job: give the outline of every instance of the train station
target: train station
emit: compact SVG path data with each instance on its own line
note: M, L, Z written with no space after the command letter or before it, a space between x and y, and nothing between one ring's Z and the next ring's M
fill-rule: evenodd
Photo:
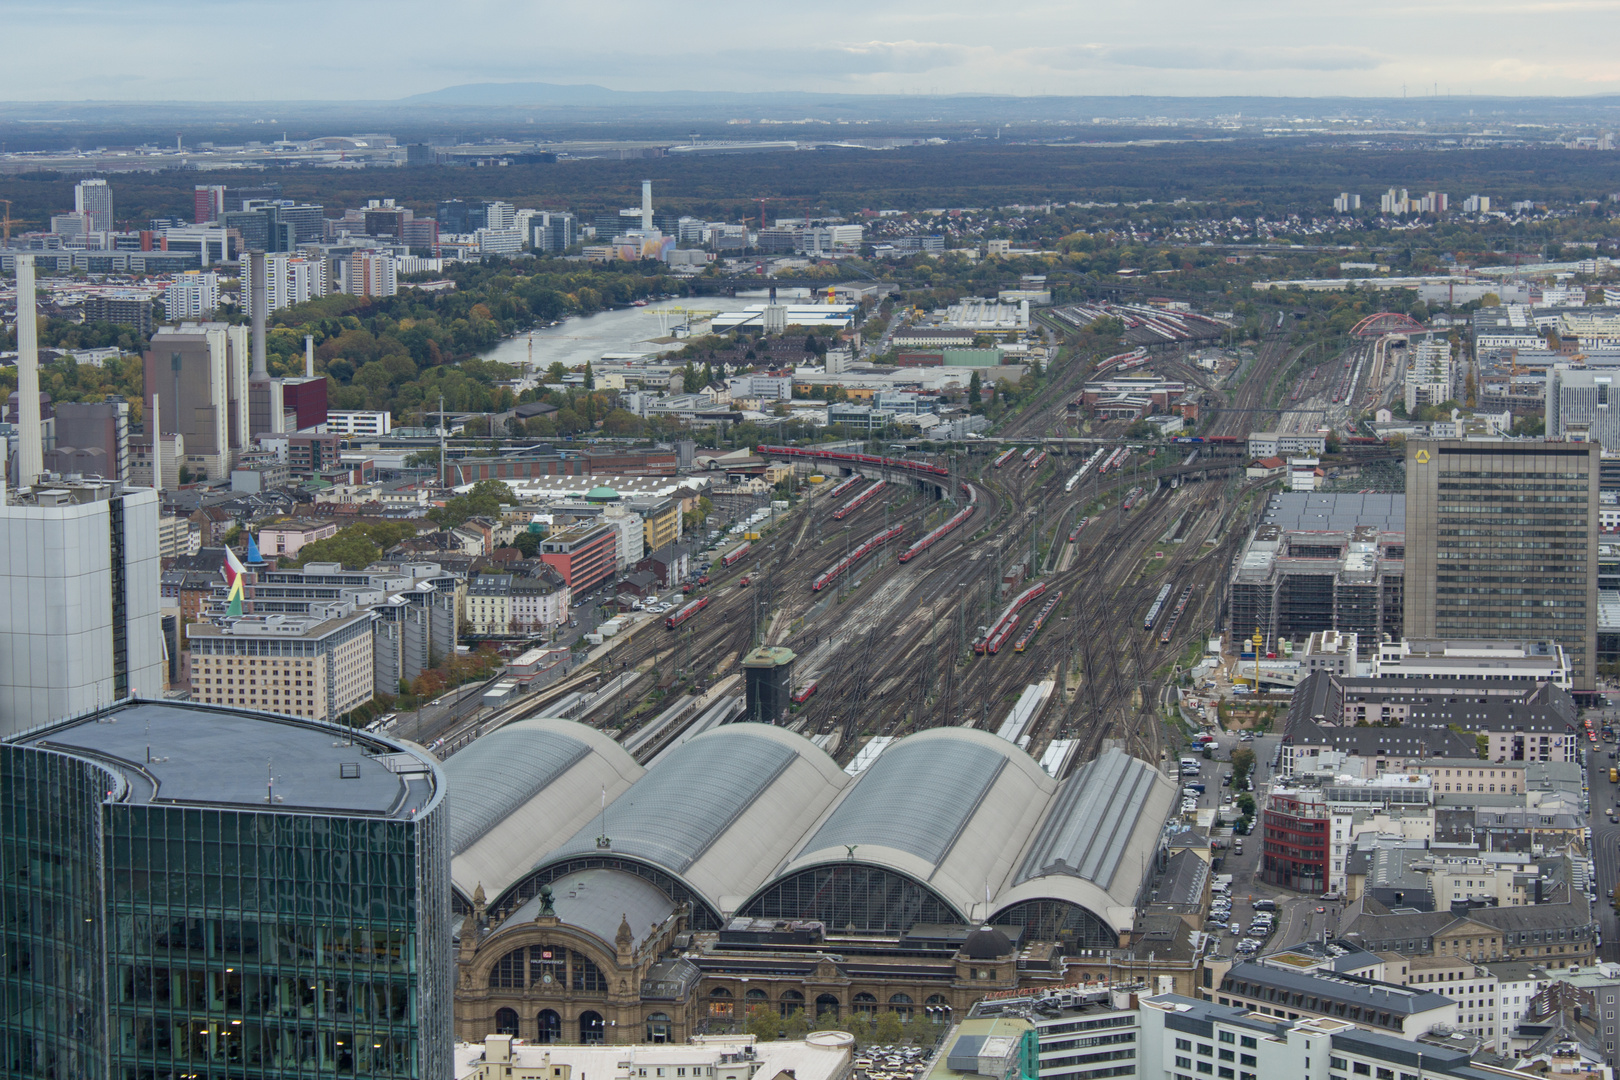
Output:
M776 726L735 722L698 735L646 769L600 731L563 719L534 719L507 725L449 759L453 900L460 926L455 1026L459 1040L505 1032L536 1041L673 1042L741 1020L749 1007L821 1017L887 1008L944 1019L991 991L1062 972L1065 957L1105 954L1131 946L1143 884L1166 857L1163 826L1174 805L1175 785L1149 765L1110 748L1060 783L1014 744L982 730L942 727L896 739L860 775L851 775L809 740Z

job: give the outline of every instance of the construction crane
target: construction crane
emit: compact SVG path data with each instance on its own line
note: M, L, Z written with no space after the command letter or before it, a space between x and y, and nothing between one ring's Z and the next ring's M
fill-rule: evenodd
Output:
M3 227L3 234L4 242L9 245L11 234L11 228L13 224L23 224L22 220L12 218L10 212L13 201L0 199L0 203L3 203L5 208L4 217L0 219L0 227Z

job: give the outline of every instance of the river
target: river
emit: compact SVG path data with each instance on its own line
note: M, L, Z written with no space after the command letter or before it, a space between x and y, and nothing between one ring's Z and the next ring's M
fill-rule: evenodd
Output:
M683 343L659 344L652 340L668 332L668 328L685 321L678 308L693 312L719 312L740 310L765 301L766 293L731 296L703 296L652 302L647 307L634 307L569 318L558 324L507 338L479 356L484 359L523 367L531 360L542 369L557 361L570 369L601 361L604 356L651 355L680 348ZM808 296L807 289L780 289L778 298L786 300ZM666 323L660 321L660 310L669 312Z

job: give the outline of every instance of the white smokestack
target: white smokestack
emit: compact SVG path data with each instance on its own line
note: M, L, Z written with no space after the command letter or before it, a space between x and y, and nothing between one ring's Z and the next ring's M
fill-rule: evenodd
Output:
M249 251L249 262L251 282L250 294L252 337L251 353L252 359L252 371L249 381L265 381L269 379L266 363L265 325L268 302L265 259L263 251Z
M18 254L16 258L19 422L19 487L31 487L43 471L43 452L38 373L37 308L34 259L32 255Z
M313 378L315 374L313 336L306 333L305 344L305 374L306 378Z
M653 229L652 180L644 180L642 186L642 230L648 232Z
M163 488L161 418L160 395L154 393L152 399L152 414L148 428L152 433L153 486L154 490L161 492Z

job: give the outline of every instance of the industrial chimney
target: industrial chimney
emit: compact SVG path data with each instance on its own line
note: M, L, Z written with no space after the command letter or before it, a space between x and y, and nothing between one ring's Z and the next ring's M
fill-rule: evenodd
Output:
M641 227L644 232L651 232L653 228L652 189L652 180L644 180L642 186L642 223Z
M43 451L38 368L37 313L34 256L19 254L16 258L17 292L18 387L19 405L19 487L32 487L43 471Z
M255 250L249 252L251 287L250 296L252 336L251 348L252 364L251 382L260 382L269 380L266 359L266 318L268 303L265 252Z

